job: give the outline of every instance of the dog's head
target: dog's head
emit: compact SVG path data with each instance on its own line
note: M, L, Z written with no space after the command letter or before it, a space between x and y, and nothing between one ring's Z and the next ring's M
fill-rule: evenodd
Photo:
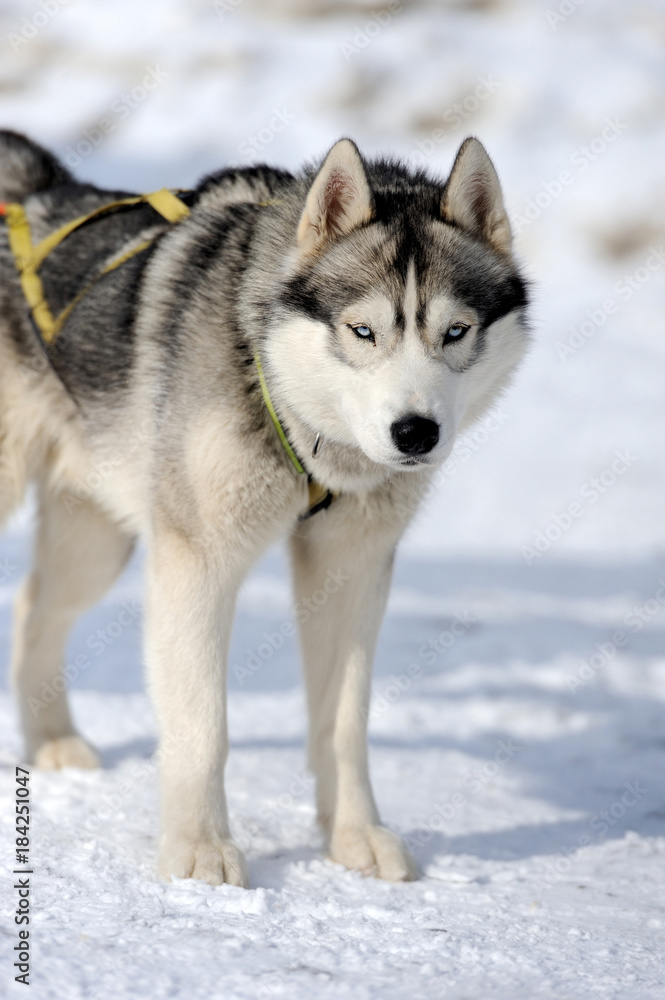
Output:
M502 389L524 352L527 336L524 324L525 286L511 252L511 233L496 172L481 142L469 137L462 145L445 186L392 162L365 163L352 141L343 138L333 147L311 181L297 229L294 253L275 313L270 361L288 404L312 431L339 443L357 447L373 462L392 469L439 464L448 456L457 430L480 414Z

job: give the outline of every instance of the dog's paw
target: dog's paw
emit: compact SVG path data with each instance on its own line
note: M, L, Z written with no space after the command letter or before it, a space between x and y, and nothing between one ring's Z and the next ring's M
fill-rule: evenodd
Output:
M93 769L100 766L100 762L96 753L88 743L81 737L77 735L69 735L47 741L41 744L34 754L34 764L38 767L53 770L69 767L88 769Z
M332 860L352 869L390 881L407 881L417 879L419 874L415 861L402 839L396 834L380 825L338 827L333 833L330 845L330 856Z
M213 885L219 885L225 883L244 888L249 888L247 867L244 856L232 839L221 839L216 841L183 839L164 840L160 854L159 867L160 875L167 880L173 877L198 879Z

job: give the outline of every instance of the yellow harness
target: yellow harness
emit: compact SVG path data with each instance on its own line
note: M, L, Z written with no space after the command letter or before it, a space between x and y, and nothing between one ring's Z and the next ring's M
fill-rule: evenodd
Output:
M65 238L89 220L122 206L148 203L168 222L178 222L190 214L190 210L181 199L167 189L163 189L154 193L122 199L109 203L86 215L77 218L59 228L36 245L32 243L30 227L23 205L16 203L0 203L0 215L6 216L9 244L13 254L24 294L34 320L46 345L52 344L71 312L98 279L109 273L148 247L153 240L146 240L112 261L90 282L86 285L60 314L54 318L44 296L42 283L38 272L45 259Z
M30 227L24 207L18 203L0 203L0 217L4 217L7 222L9 243L20 279L23 292L35 324L46 346L52 345L70 314L98 280L147 248L154 240L148 238L116 257L91 280L55 318L44 296L43 285L38 272L47 257L69 235L88 221L122 206L148 204L170 223L177 223L190 215L190 209L176 194L166 188L152 193L116 200L65 224L37 244L33 245ZM264 402L283 447L298 474L307 474L291 445L278 417L270 397L258 350L254 358ZM308 476L309 506L304 517L308 517L329 506L336 495Z

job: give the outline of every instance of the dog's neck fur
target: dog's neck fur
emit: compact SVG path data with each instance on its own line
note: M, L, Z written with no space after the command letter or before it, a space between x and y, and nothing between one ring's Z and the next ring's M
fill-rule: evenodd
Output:
M383 484L388 485L395 473L386 467L373 462L358 448L337 442L323 435L319 429L300 418L288 400L277 390L273 399L286 434L299 459L308 473L328 489L345 493L355 493L377 488ZM317 433L321 433L317 456L312 456Z

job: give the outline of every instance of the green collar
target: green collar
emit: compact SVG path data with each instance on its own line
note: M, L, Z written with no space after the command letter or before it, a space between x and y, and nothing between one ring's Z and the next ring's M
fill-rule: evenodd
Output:
M319 511L327 508L338 495L334 494L325 487L315 481L302 464L291 445L274 407L269 392L258 348L254 354L254 359L264 402L281 443L297 473L307 475L308 483L309 507L300 519L306 519Z
M277 415L270 396L262 365L259 351L257 349L254 355L254 359L258 375L263 398L267 409L284 449L296 470L300 474L305 474L306 471L289 442L287 436Z

